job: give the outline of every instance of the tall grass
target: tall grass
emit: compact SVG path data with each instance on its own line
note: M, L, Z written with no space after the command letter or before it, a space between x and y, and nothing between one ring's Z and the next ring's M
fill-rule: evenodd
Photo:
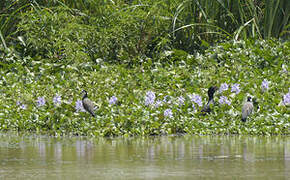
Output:
M19 1L15 1L3 0L0 5L0 31L1 41L3 46L6 47L7 42L9 42L15 33L16 31L16 27L17 23L19 20L19 15L18 15L20 12L25 10L30 4L28 0Z
M264 28L264 38L284 36L282 35L287 34L289 38L289 32L290 28L289 26L290 8L290 4L288 0L267 0L267 2L265 5L264 16L264 24L263 22Z
M17 31L18 21L26 17L18 15L23 12L34 13L33 6L53 12L59 6L71 10L71 16L67 17L68 21L64 20L63 22L69 22L70 17L71 19L79 18L81 23L75 25L85 27L92 31L91 36L85 40L87 44L85 48L93 55L98 54L115 58L127 59L142 55L150 56L159 50L170 49L181 49L191 53L206 48L211 44L217 42L231 39L264 38L289 38L289 0L189 0L145 0L141 1L133 0L128 1L116 0L83 0L75 1L71 0L37 1L10 1L6 0L0 6L0 29L1 41L3 46L18 36ZM40 16L57 16L58 11L53 13L44 13ZM68 41L74 41L72 38ZM56 25L59 23L51 23ZM76 31L72 29L68 31Z
M289 1L287 5L287 0L263 0L265 1L243 0L188 0L182 2L177 6L173 20L173 28L175 33L178 30L183 31L183 36L187 36L186 32L192 35L191 37L199 38L200 39L210 41L218 39L222 39L226 36L230 38L240 39L255 38L285 37L289 36L289 14L290 10ZM193 38L188 41L192 41L195 39Z

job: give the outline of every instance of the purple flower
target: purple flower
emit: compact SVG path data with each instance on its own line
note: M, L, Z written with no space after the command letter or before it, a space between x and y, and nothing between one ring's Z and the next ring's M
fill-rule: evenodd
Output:
M178 104L181 106L185 104L185 98L183 96L179 96L178 99Z
M85 109L83 107L82 100L78 100L77 99L75 108L77 112L85 112Z
M268 88L269 90L269 81L268 81L265 79L264 79L261 85L262 91L265 92Z
M43 106L45 105L46 101L44 97L38 97L37 100L37 105L38 107Z
M21 105L21 101L16 101L16 105L19 106Z
M289 92L283 96L283 102L285 105L289 105L290 103L290 92Z
M165 97L164 95L163 102L166 103L167 103L168 100L166 100L170 97L167 95Z
M231 100L230 102L226 96L221 96L219 100L220 105L221 104L224 104L231 105Z
M164 116L167 117L172 118L173 116L172 110L170 109L166 109L164 112Z
M222 83L224 84L221 84L219 91L222 92L228 90L229 87L227 83Z
M194 104L192 104L193 111L194 110L196 109Z
M109 100L109 104L111 105L116 104L116 103L118 100L116 96L112 96Z
M24 110L27 109L27 105L26 104L22 104L21 103L20 108Z
M189 95L190 98L192 102L197 103L195 104L199 104L197 105L201 107L202 105L202 100L201 96L197 95Z
M195 95L194 98L194 102L200 106L201 108L202 104L202 100L201 96L197 95Z
M61 103L61 95L60 97L57 93L53 99L53 103L56 105L62 104Z
M156 97L154 92L152 91L148 91L146 94L145 100L145 104L146 106L151 105L153 105L155 101L155 99Z
M231 90L231 92L236 92L234 93L239 94L240 90L240 86L239 88L240 84L233 84Z
M157 100L155 104L155 108L159 108L157 107L162 106L162 101L158 100Z

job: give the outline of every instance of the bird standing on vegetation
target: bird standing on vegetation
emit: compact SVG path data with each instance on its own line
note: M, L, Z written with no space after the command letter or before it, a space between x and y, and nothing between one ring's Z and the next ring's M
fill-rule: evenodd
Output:
M247 117L253 112L253 106L254 108L253 104L252 99L249 95L247 98L247 102L243 105L242 110L242 121L245 122L246 122Z
M214 101L213 97L214 93L219 89L215 86L211 86L208 90L208 98L209 96L208 102L204 107L201 112L203 112L203 115L207 114L205 113L210 113L211 111L210 106L213 105L214 105Z
M88 112L94 117L95 117L94 110L94 106L92 102L88 99L87 91L83 90L82 92L83 96L82 98L82 102L84 109Z

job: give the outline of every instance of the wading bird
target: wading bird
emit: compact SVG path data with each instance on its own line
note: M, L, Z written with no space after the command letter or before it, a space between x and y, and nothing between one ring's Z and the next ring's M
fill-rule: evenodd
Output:
M252 99L249 95L247 98L247 102L243 105L242 110L242 121L245 122L246 122L247 117L253 112L253 108L254 108L253 104Z
M95 117L94 110L94 106L92 102L92 101L89 100L87 93L87 91L83 90L82 92L83 96L82 98L82 102L84 109L88 112L94 117Z
M214 105L214 101L213 97L214 93L219 89L215 86L211 86L208 90L208 98L209 96L208 102L203 108L201 111L203 114L204 116L206 113L210 113L211 111L210 106L213 105Z

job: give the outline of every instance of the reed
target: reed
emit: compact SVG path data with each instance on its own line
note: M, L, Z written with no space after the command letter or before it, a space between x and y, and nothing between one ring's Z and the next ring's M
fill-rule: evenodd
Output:
M93 37L93 39L101 39L104 43L99 51L106 51L112 49L123 51L128 51L124 57L138 56L145 54L151 56L153 52L166 49L180 49L190 52L201 50L214 43L231 39L248 39L246 38L264 39L273 37L286 39L289 38L289 18L290 6L287 4L288 0L265 0L261 1L253 0L162 0L155 1L151 0L138 1L134 0L129 1L113 0L83 0L75 1L71 0L37 1L10 1L6 0L0 6L0 25L1 43L4 48L12 41L17 40L18 32L17 30L18 22L24 17L20 15L25 12L31 13L39 9L53 10L57 6L61 6L71 10L73 16L82 16L87 18L83 23L89 26L104 37ZM115 51L113 52L108 52L109 55L119 53ZM112 45L106 45L112 43Z

